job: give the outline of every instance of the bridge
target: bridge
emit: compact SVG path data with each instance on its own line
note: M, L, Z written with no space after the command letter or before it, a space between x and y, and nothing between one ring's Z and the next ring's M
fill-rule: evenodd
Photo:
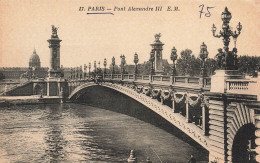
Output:
M62 76L60 64L60 40L58 36L56 27L52 25L52 32L51 39L48 40L51 54L49 76L45 79L34 79L7 89L0 95L9 96L25 96L38 95L40 101L52 97L56 98L63 102L73 102L79 99L91 88L100 88L109 89L125 95L150 109L165 119L178 128L202 146L209 151L209 162L260 162L260 72L257 78L247 78L237 72L237 51L236 47L229 51L229 47L230 38L233 33L229 27L229 22L231 18L231 14L226 7L222 14L223 30L219 35L215 35L216 29L214 24L212 28L213 36L218 37L223 37L224 47L225 52L221 51L218 55L219 70L216 70L214 75L210 77L206 77L205 70L205 59L208 57L207 46L203 43L200 50L201 68L201 74L199 77L183 76L176 76L175 63L177 56L176 49L172 48L171 59L173 63L171 76L162 75L163 71L162 48L164 44L160 40L160 34L156 34L154 43L151 44L152 50L150 54L151 70L150 75L141 75L137 73L138 54L135 54L134 61L136 66L136 70L134 74L126 74L124 69L125 61L125 56L121 54L121 74L114 74L115 59L113 56L112 63L113 69L109 75L105 71L101 74L96 73L96 62L94 62L94 72L90 73L90 64L88 75L82 73L78 74L78 69L75 71L71 71L71 76L66 79ZM234 32L236 40L242 28L240 23L237 27L238 33ZM106 61L104 65L106 68Z
M259 78L251 79L226 79L225 84L224 92L216 92L212 91L212 78L208 78L181 76L148 75L126 74L104 74L99 80L89 76L84 79L65 80L60 78L59 80L33 80L22 85L16 87L5 92L7 96L18 95L31 95L58 96L64 101L68 101L73 102L82 96L89 87L101 87L108 88L126 95L147 107L168 121L189 136L203 147L209 151L209 161L222 162L238 162L238 160L243 160L254 159L259 162L260 156L260 102L257 95L253 90L259 86Z

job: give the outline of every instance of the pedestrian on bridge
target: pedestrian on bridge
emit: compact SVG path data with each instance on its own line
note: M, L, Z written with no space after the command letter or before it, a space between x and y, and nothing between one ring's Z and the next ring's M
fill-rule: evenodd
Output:
M191 157L189 161L187 162L190 163L196 163L196 160L192 154Z

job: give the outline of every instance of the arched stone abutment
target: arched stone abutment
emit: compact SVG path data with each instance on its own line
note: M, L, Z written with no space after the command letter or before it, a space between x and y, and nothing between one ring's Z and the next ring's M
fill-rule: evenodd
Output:
M252 149L254 148L255 134L254 135L255 129L254 109L249 109L245 104L241 103L231 103L227 108L227 158L228 162L248 162L249 160L253 160L254 155Z
M234 147L234 142L237 142L236 138L243 137L236 134L241 130L254 132L252 129L255 123L255 110L257 110L249 105L256 101L256 96L251 96L236 94L209 93L207 95L209 99L209 128L210 150L209 161L218 162L233 162L233 158L234 156L233 151L233 147L237 148L236 144Z

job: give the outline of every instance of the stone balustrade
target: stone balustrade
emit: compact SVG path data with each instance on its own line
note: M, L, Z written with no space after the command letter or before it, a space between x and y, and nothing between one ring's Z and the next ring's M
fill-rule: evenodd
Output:
M230 93L235 93L246 94L250 94L255 93L251 90L255 88L253 87L252 89L252 85L255 85L253 84L257 82L249 79L227 79L226 82L227 88L227 92Z

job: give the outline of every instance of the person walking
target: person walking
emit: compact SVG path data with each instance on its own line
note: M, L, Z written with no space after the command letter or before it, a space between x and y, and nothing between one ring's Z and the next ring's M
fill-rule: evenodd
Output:
M196 163L196 160L192 154L191 157L189 161L187 162L190 163Z

